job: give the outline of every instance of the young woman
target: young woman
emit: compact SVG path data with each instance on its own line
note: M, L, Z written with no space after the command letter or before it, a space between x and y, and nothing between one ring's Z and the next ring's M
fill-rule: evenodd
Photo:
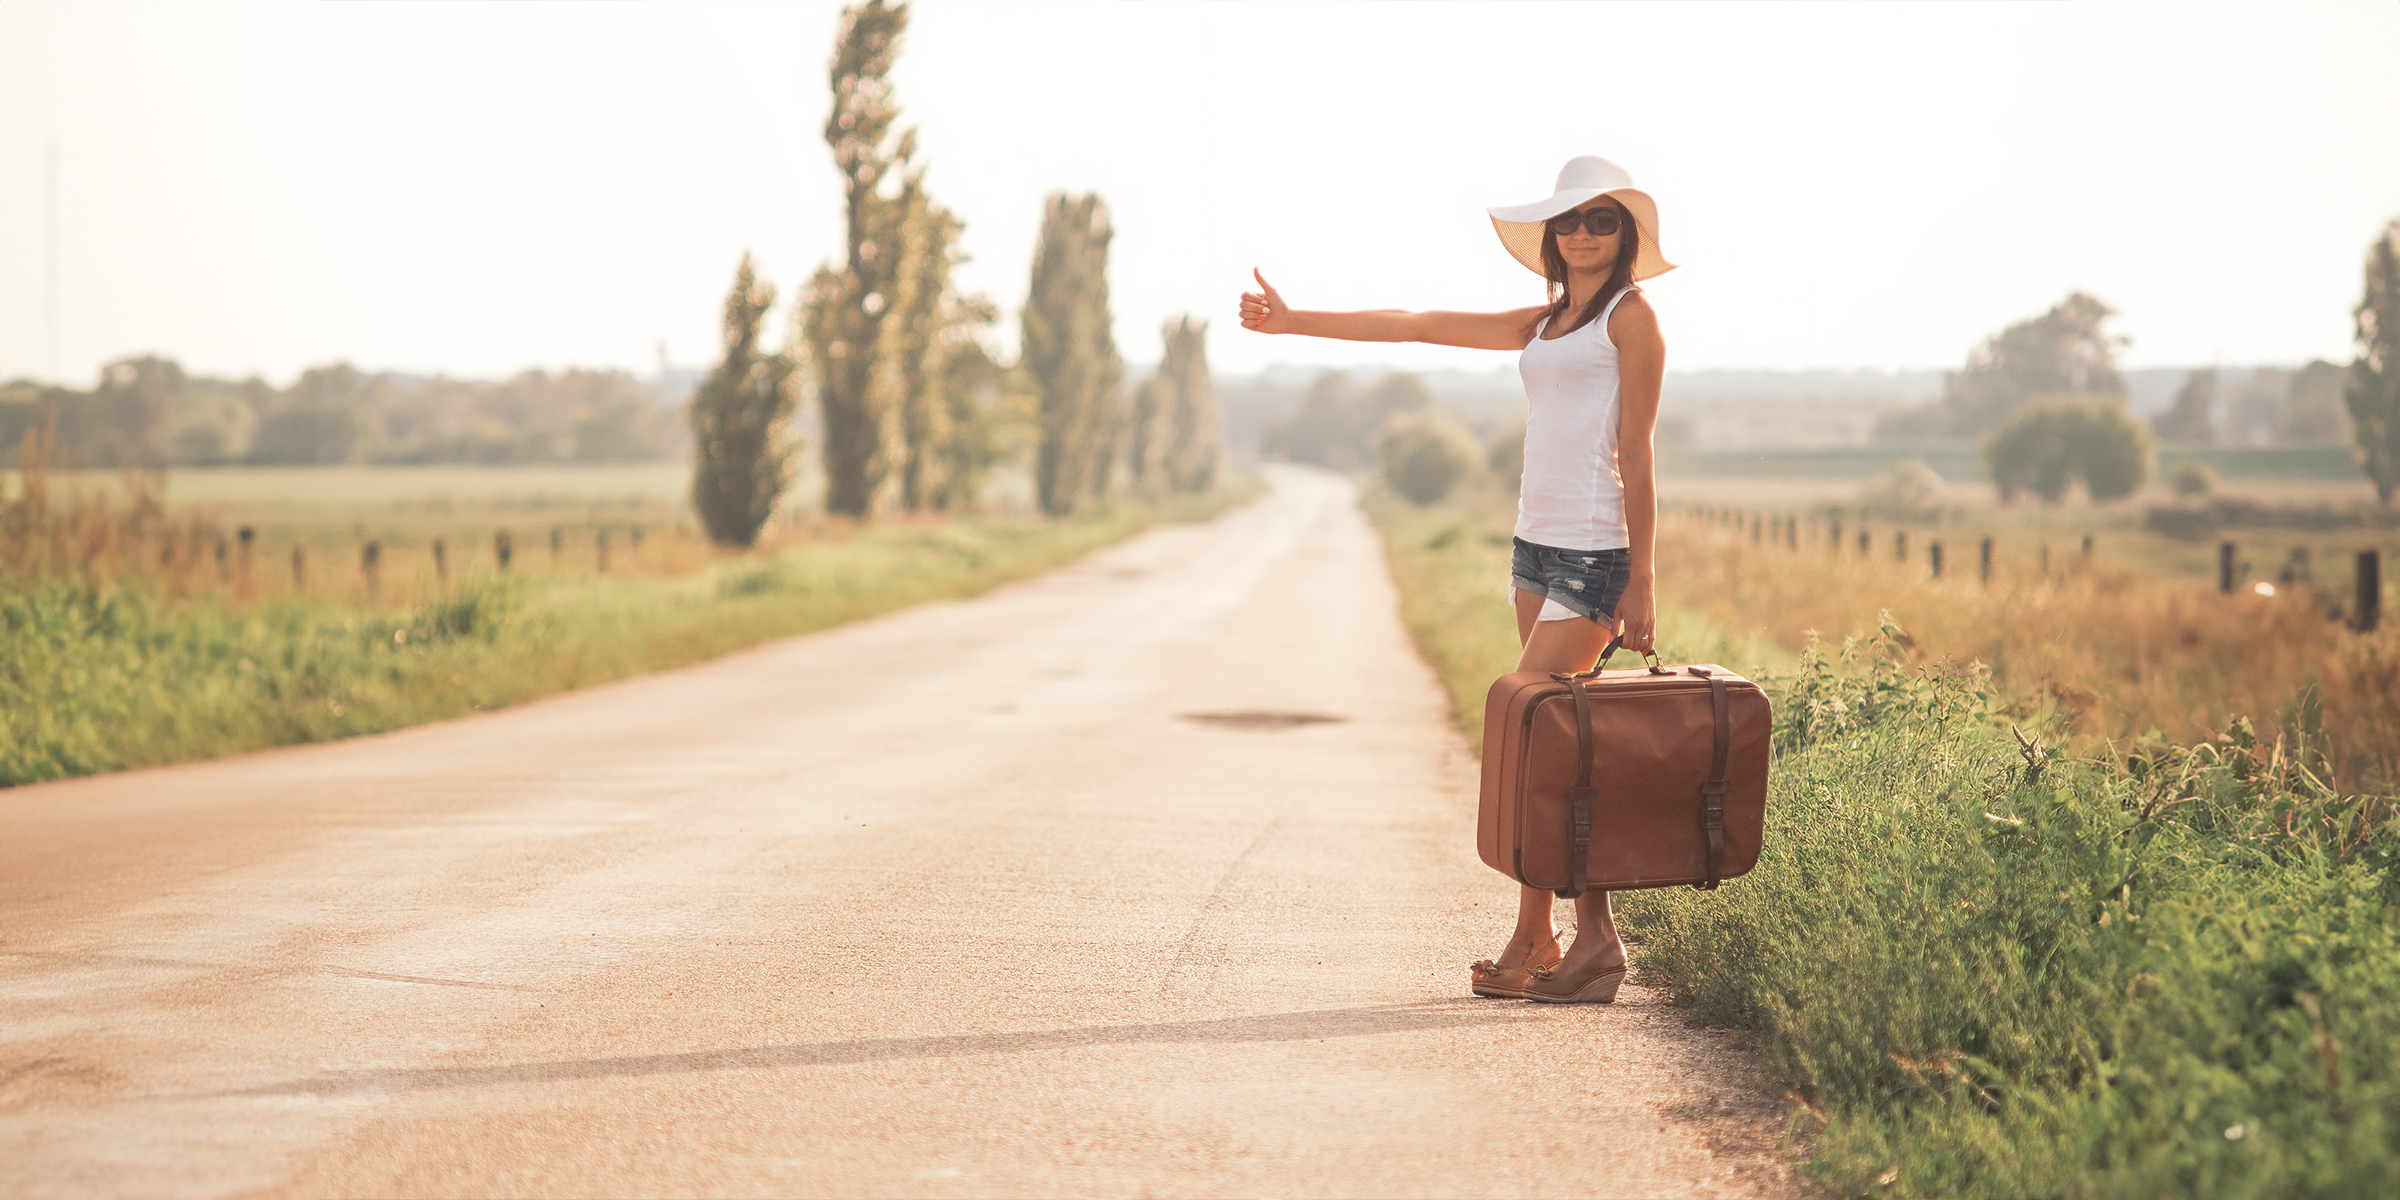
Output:
M1519 352L1529 408L1511 577L1524 671L1588 671L1613 635L1637 653L1653 649L1656 620L1654 581L1655 479L1652 437L1660 396L1665 351L1655 314L1634 284L1674 268L1659 251L1655 202L1615 163L1586 155L1569 160L1547 200L1488 210L1504 245L1518 261L1547 279L1548 303L1498 313L1295 310L1254 270L1261 291L1242 295L1241 324L1248 330L1359 341L1416 342ZM1575 942L1560 952L1550 891L1521 886L1515 932L1498 959L1474 963L1470 977L1475 994L1555 1002L1612 1001L1628 964L1605 891L1578 897Z

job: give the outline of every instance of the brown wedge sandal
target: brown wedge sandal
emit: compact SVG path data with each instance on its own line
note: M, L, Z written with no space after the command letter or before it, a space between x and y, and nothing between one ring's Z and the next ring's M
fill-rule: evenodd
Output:
M1522 986L1520 994L1526 1000L1547 1003L1612 1003L1628 971L1629 962L1603 970L1597 965L1604 960L1596 958L1584 969L1571 976L1552 967L1535 971L1532 979Z
M1555 967L1564 957L1555 932L1547 939L1545 956L1543 947L1536 947L1525 965L1503 968L1492 959L1480 960L1471 965L1471 988L1475 995L1493 998L1525 999L1524 987L1534 978L1537 971ZM1536 959L1547 959L1538 966L1534 964Z

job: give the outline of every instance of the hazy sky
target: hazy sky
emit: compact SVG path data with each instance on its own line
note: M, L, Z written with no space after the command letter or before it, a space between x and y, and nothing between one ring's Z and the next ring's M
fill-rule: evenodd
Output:
M2120 309L2131 365L2346 360L2364 246L2400 209L2400 3L2214 4L919 4L896 78L905 119L919 126L932 189L967 220L965 284L1002 303L1009 346L1045 192L1098 189L1118 222L1111 279L1125 356L1154 360L1162 318L1187 309L1208 318L1219 371L1274 362L1494 367L1503 354L1264 338L1238 329L1232 305L1256 264L1301 307L1505 308L1538 301L1540 282L1502 252L1482 209L1541 197L1571 154L1615 157L1658 199L1673 273L1652 284L1677 368L1954 366L1977 338L2083 287ZM785 292L840 246L838 184L821 136L834 4L343 4L0 1L0 374L87 380L110 357L154 350L203 371L285 378L312 362L482 375L574 363L649 367L661 338L679 363L706 361L733 265L748 248ZM46 195L56 146L56 356L47 312Z

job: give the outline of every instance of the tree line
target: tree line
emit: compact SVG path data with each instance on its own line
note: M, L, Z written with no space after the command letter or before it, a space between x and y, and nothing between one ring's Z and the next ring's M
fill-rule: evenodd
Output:
M110 362L89 390L14 381L0 386L0 446L20 446L29 435L44 438L58 467L152 469L174 466L459 463L498 464L641 461L673 458L687 440L674 408L655 386L620 370L527 371L504 381L482 381L364 372L342 362L308 369L284 389L255 378L229 380L189 374L171 357L137 356Z
M2360 468L2387 506L2400 488L2400 220L2394 220L2368 248L2361 300L2353 311L2356 357L2347 367L2317 360L2295 371L2261 367L2221 389L2219 371L2191 371L2168 409L2143 423L2125 411L2126 386L2114 360L2125 339L2104 329L2114 309L2080 291L2038 316L2012 324L1974 348L1963 368L1946 376L1944 396L1928 406L1889 414L1878 424L1877 436L1962 435L1979 436L1987 469L2004 502L2027 492L2056 503L2078 482L2095 501L2128 496L2148 480L2157 443L2205 444L2217 440L2220 428L2240 439L2303 442L2350 439Z
M955 511L976 505L994 465L1030 449L1037 497L1049 515L1070 515L1124 487L1150 495L1213 489L1218 463L1218 420L1204 346L1205 324L1186 316L1167 322L1160 369L1126 396L1124 364L1113 339L1107 272L1112 220L1098 195L1053 194L1047 200L1020 322L1019 360L1003 364L986 340L1000 313L988 298L959 293L951 272L962 261L963 220L932 197L913 129L899 128L900 109L889 76L909 20L907 4L872 0L844 8L828 75L832 105L823 133L845 188L844 256L820 266L796 295L781 347L768 349L763 332L777 295L745 255L723 310L724 356L693 396L688 413L694 439L693 500L713 540L732 547L752 544L790 486L800 445L792 420L805 403L816 404L826 512L844 516Z

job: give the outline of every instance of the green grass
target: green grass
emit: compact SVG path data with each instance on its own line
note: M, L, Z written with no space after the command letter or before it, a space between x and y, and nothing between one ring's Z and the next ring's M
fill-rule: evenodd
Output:
M372 606L336 589L243 602L221 587L177 596L153 582L108 583L77 575L48 576L0 588L0 786L375 733L496 708L542 695L700 661L769 639L816 630L935 599L969 596L1069 561L1163 519L1196 519L1256 493L1249 485L1163 510L1119 506L1081 518L965 517L942 522L876 524L667 576L462 572L453 586L411 586L412 602Z
M1764 1082L1787 1095L1810 1175L1835 1192L1871 1196L2361 1196L2389 1194L2400 1162L2400 844L2389 799L2338 796L2315 781L2306 745L2259 746L2241 721L2222 740L2187 748L2147 740L2086 760L2024 749L1996 719L1999 700L1984 671L1917 661L1894 626L1830 652L1813 645L1766 679L1778 709L1765 850L1757 869L1715 893L1668 890L1624 894L1619 910L1644 974L1669 985L1698 1020L1745 1030ZM1476 548L1498 522L1376 503L1413 634L1449 689L1470 737L1480 721L1480 695L1504 653L1490 621L1440 619L1482 591L1499 611L1493 547ZM1720 643L1727 664L1756 671L1740 643Z

